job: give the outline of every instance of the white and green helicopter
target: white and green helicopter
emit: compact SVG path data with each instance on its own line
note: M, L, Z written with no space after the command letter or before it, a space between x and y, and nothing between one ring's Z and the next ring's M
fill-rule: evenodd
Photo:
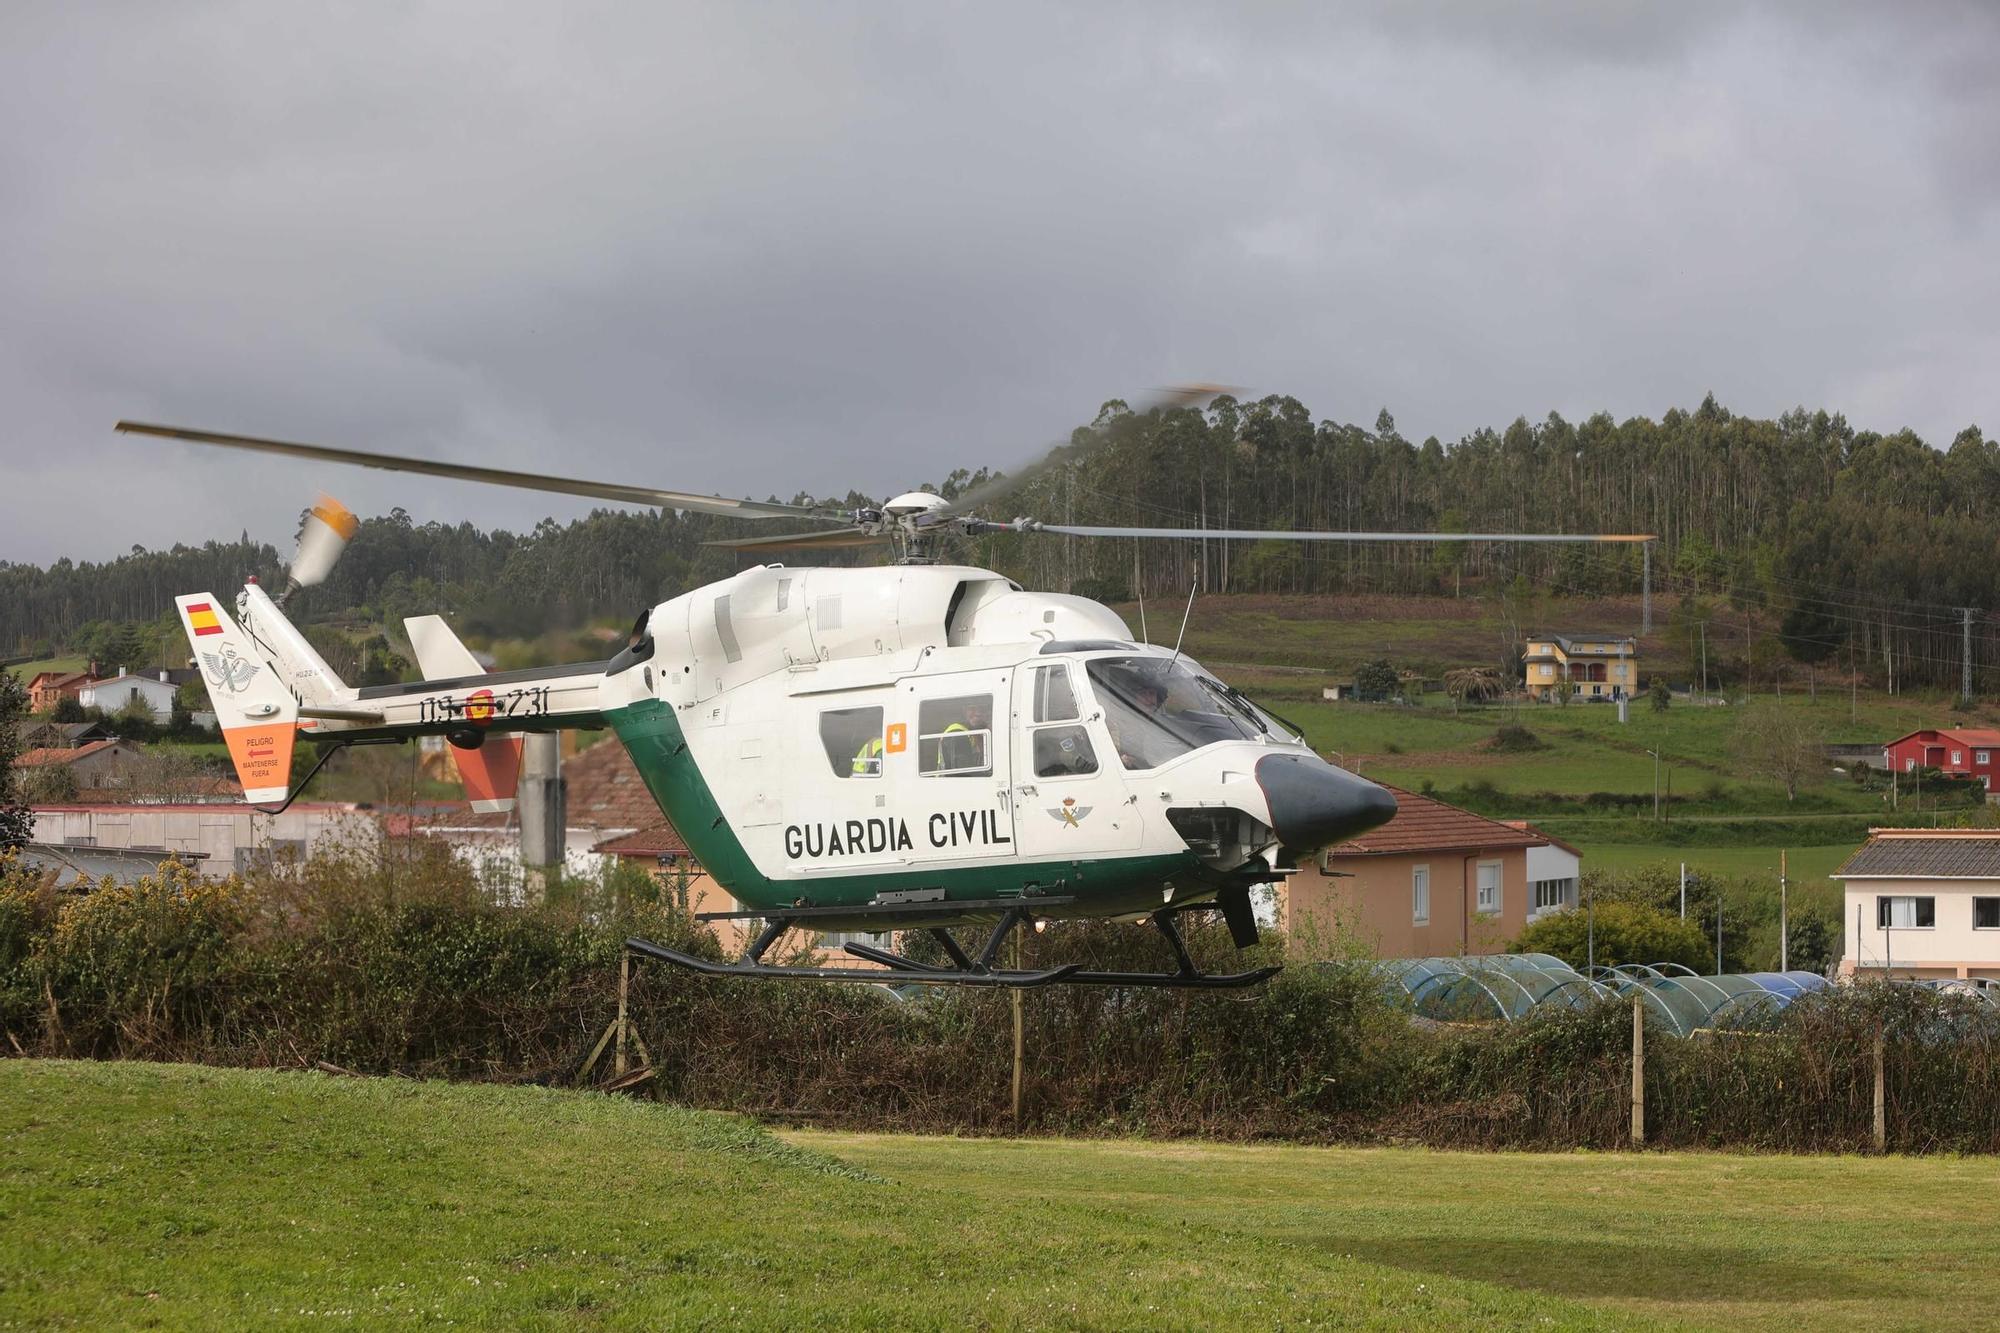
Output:
M787 549L893 542L900 563L865 568L758 566L649 608L611 660L488 674L436 616L405 622L425 680L357 689L342 682L254 580L227 605L209 592L176 599L249 802L290 801L291 753L300 734L327 747L444 734L456 749L468 796L479 809L508 809L520 771L520 733L610 726L697 861L745 910L707 915L765 922L742 959L724 964L638 939L634 950L703 974L882 982L882 971L765 964L763 954L784 931L932 931L949 962L937 965L854 942L845 951L888 968L897 982L1022 987L1061 983L1233 988L1265 980L1272 966L1218 976L1194 967L1175 923L1183 911L1219 908L1239 948L1257 941L1251 889L1291 873L1313 853L1386 822L1397 810L1390 792L1322 759L1293 728L1178 651L1141 642L1115 612L1087 598L1028 590L992 570L932 562L944 538L1001 531L1169 539L1377 540L1401 534L1123 528L984 521L973 508L996 490L982 487L955 503L922 491L855 511L747 501L128 422L120 430L322 461L414 472L742 518L837 521L828 530L726 543ZM997 963L1009 932L1045 921L1087 917L1151 920L1166 938L1175 966L1159 973L1091 972L1076 964L1020 971ZM325 499L307 518L287 592L323 580L357 523ZM948 927L989 926L977 953L960 946ZM1520 540L1499 534L1448 534L1447 540Z

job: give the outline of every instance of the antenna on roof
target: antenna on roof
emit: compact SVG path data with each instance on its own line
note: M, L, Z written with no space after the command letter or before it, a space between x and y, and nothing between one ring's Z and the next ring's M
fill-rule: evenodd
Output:
M1180 631L1177 637L1172 661L1170 665L1177 663L1188 622L1191 616L1192 604L1199 586L1199 571L1191 584L1190 593L1188 598Z

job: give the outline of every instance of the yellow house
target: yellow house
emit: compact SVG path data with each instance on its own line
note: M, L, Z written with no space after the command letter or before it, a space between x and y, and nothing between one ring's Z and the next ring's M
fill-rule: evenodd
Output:
M1636 640L1632 636L1539 634L1529 636L1524 657L1524 687L1532 698L1549 699L1565 686L1573 687L1576 698L1609 700L1637 695L1639 684Z

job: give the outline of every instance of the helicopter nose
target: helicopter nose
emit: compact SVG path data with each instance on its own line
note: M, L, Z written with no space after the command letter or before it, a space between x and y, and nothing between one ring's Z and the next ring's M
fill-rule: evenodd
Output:
M1254 776L1269 805L1274 829L1286 850L1301 855L1343 841L1389 821L1398 811L1394 797L1384 788L1310 755L1268 755L1258 762Z

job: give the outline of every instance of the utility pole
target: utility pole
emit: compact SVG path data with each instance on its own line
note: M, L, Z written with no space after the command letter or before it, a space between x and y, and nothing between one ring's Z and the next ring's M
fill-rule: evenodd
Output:
M1653 817L1656 823L1660 818L1660 755L1658 751L1649 750L1645 752L1655 759L1654 772L1653 795Z
M1679 869L1679 876L1680 918L1685 920L1687 909L1687 869L1685 861L1681 861Z
M1651 592L1651 553L1652 541L1641 542L1642 552L1642 634L1650 634L1653 628Z
M1721 976L1723 968L1723 915L1722 896L1718 888L1716 910L1716 965L1715 976Z
M1587 949L1585 977L1593 977L1595 968L1594 957L1594 886L1586 895Z
M1781 849L1780 882L1780 947L1781 953L1780 972L1789 972L1788 949L1788 875L1787 852Z
M1961 702L1968 704L1972 701L1972 674L1971 649L1972 619L1974 608L1964 606L1961 610L1962 616L1962 659L1961 682Z

